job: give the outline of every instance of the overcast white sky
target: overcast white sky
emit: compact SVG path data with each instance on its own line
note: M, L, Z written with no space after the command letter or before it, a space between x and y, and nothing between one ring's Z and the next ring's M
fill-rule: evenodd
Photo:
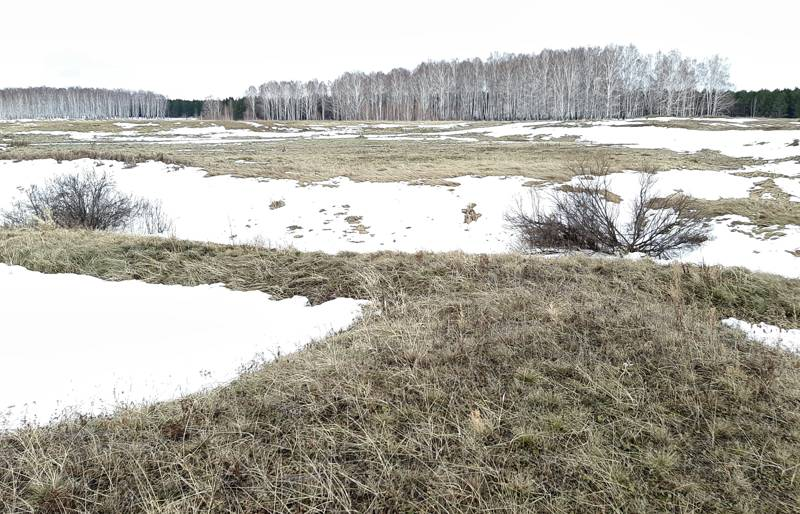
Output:
M392 2L352 0L259 1L229 0L222 2L71 0L8 0L0 8L0 87L25 86L87 86L153 90L174 98L239 95L249 86L275 79L331 79L345 71L386 71L399 66L410 68L425 60L488 56L493 51L518 53L585 45L634 44L646 52L675 49L695 58L717 53L729 58L734 86L749 89L800 86L800 67L797 53L800 48L800 0L764 0L740 6L732 0L576 0L518 1L496 0L405 0Z

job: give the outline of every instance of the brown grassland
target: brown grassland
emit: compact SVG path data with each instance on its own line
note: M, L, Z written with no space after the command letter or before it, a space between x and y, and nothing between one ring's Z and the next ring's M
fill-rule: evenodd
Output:
M358 181L421 181L442 180L465 175L492 176L522 176L549 181L563 181L571 178L570 163L604 157L610 162L610 172L647 167L656 171L671 169L736 169L754 162L750 159L734 158L709 151L687 154L661 149L638 149L598 145L584 145L573 142L504 143L497 141L479 141L470 143L447 141L377 141L362 139L340 139L318 140L297 139L288 141L203 144L77 143L55 144L46 143L11 147L0 154L3 159L12 160L44 159L69 160L84 158L117 160L131 164L153 160L180 165L200 167L212 175L230 175L246 177L294 179L303 182L316 182L342 176Z
M625 148L621 146L580 144L569 138L556 141L532 141L522 138L493 138L478 134L467 134L476 141L456 141L435 138L423 140L403 139L375 140L358 137L342 139L289 138L274 140L192 144L170 136L159 136L168 140L159 142L102 140L91 142L71 139L62 133L34 134L30 131L83 132L94 131L114 134L123 130L109 121L54 121L31 124L0 124L0 142L7 145L0 157L10 160L44 159L69 160L81 158L117 160L131 164L152 160L181 165L200 167L212 175L223 174L245 177L284 178L313 182L344 176L359 181L419 181L435 183L463 175L496 176L516 175L547 181L563 181L573 177L570 168L575 161L589 161L602 157L609 162L609 172L632 169L704 169L708 170L737 169L754 162L750 159L729 157L713 151L683 153L662 149ZM313 122L296 122L282 125L301 132L314 131L313 127L356 126L359 135L434 134L442 131L434 125L378 128L351 123ZM163 121L154 126L142 126L135 130L143 136L175 128L199 128L221 124L229 129L265 130L276 128L273 123L262 123L263 129L239 122ZM485 123L472 123L471 128Z
M800 503L800 357L747 340L719 323L726 316L800 329L800 281L738 269L571 256L558 258L424 253L325 254L43 228L0 231L0 262L46 273L78 273L106 279L189 285L223 282L232 289L264 291L280 299L303 294L315 304L338 297L370 299L372 305L352 328L264 366L249 366L232 384L154 405L131 405L99 417L74 416L0 435L0 512L167 512L796 512ZM734 170L755 162L708 151L693 153L580 144L573 140L533 141L476 135L473 142L440 140L296 139L217 144L74 141L62 135L17 133L32 130L118 133L126 129L108 121L0 123L0 159L114 159L133 165L150 160L243 177L288 178L310 183L344 175L354 180L414 182L445 185L462 175L525 175L534 184L566 181L581 171L575 163L604 161L607 171L685 169ZM800 224L800 205L778 188L770 174L745 199L694 200L695 207L708 217L738 214L749 217L760 235L780 235L780 225ZM267 123L162 121L136 129L144 136L179 127L225 126L229 129L306 131L348 123ZM407 132L434 135L444 129L425 123L411 127L363 127L362 134L385 135ZM641 124L725 131L711 120L644 120ZM760 120L745 128L786 129L789 122Z
M44 272L82 273L112 280L138 279L156 283L192 284L222 282L236 289L265 291L280 298L302 293L316 303L339 296L371 299L374 305L352 329L261 367L250 369L229 385L174 401L127 408L103 417L80 417L0 435L0 512L664 512L796 512L800 492L800 358L753 342L719 324L727 316L800 328L800 281L740 270L578 257L557 258L447 254L317 254L75 231L41 230L0 231L0 261Z

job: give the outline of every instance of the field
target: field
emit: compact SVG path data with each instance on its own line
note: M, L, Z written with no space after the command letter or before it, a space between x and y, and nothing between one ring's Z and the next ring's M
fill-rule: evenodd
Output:
M637 168L646 164L660 170L681 168L708 169L736 169L752 162L711 152L703 152L687 155L661 149L640 150L608 145L578 145L566 138L534 145L525 144L526 138L518 136L491 137L481 133L453 135L447 133L465 129L453 124L400 125L396 124L291 124L269 125L254 122L258 127L238 122L221 123L192 121L181 122L171 121L125 130L111 122L74 122L59 124L1 124L0 135L6 136L9 159L53 158L64 159L81 157L104 158L137 162L153 158L171 163L202 168L212 175L288 179L304 182L317 182L343 177L358 181L406 181L432 183L463 175L498 176L514 175L545 180L564 180L570 178L569 162L607 155L614 171Z
M0 300L6 339L43 343L0 346L0 386L19 392L0 398L0 510L12 512L261 512L467 511L542 512L639 511L793 512L800 501L800 176L800 122L787 120L649 118L614 122L444 123L283 123L179 120L0 122L0 209L9 208L29 185L88 169L108 173L125 192L160 201L173 224L160 236L61 229L49 225L0 229L0 286L30 293ZM666 259L571 254L525 255L512 251L515 237L504 216L518 202L576 188L588 165L603 161L613 203L626 210L643 174L655 174L659 195L686 194L713 234L697 249ZM38 362L45 351L59 356L50 363Z
M661 193L683 192L693 198L696 207L713 224L716 239L701 250L683 257L683 261L735 265L799 277L795 253L800 215L799 123L787 120L713 119L673 120L656 118L615 122L445 123L290 123L183 121L20 122L0 124L0 144L5 145L0 163L0 203L9 204L20 194L18 189L51 176L94 168L111 174L126 189L161 201L173 220L175 237L221 243L254 244L311 251L459 251L491 253L506 252L513 239L504 222L505 213L518 201L526 201L532 192L543 195L572 184L588 163L602 160L613 186L629 191L641 171L657 172ZM473 202L480 221L465 226L461 209ZM739 255L730 255L732 246L742 249Z

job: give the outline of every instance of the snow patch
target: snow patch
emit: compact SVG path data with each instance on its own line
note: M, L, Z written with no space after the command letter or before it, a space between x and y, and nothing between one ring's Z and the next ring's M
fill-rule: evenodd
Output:
M404 182L371 183L340 178L304 185L290 179L255 179L208 175L198 168L178 168L154 161L127 168L120 162L104 161L98 170L113 177L122 191L161 202L164 214L172 220L176 238L224 243L253 243L271 247L291 247L304 251L336 253L343 251L463 251L469 253L499 253L508 252L515 236L505 222L505 215L520 200L526 202L531 192L530 179L522 177L455 177L446 185L421 185ZM777 227L769 239L760 236L746 217L729 215L711 220L712 240L676 259L687 262L736 266L800 279L800 226ZM659 173L657 187L664 194L679 190L698 198L746 197L748 189L761 178L738 177L728 172L674 170ZM13 162L0 160L0 209L9 208L22 189L57 175L75 173L93 167L96 161L84 160L57 162L50 160ZM609 174L611 190L623 197L622 212L635 195L639 172ZM477 221L465 225L462 209L473 202L481 216ZM561 185L539 186L545 208L547 194ZM270 209L270 203L279 197L285 204L281 209Z
M117 122L113 124L124 129L132 129L141 127L152 126L158 126L158 123L148 122L138 122L134 123L130 122Z
M752 178L737 176L729 172L702 170L670 170L656 173L656 183L653 191L656 196L665 196L675 193L680 193L700 199L715 200L726 198L748 198L750 189L765 178ZM602 178L607 181L609 189L620 196L625 200L632 200L638 195L642 173L630 171L619 173L612 173ZM569 183L577 186L580 179L576 177Z
M782 275L791 278L800 278L800 257L795 256L794 252L800 249L800 226L790 225L783 227L773 227L783 235L765 239L754 233L753 226L747 217L731 215L711 220L711 239L699 247L681 256L678 260L691 263L743 267L751 270Z
M786 193L790 195L790 201L796 202L800 202L800 177L795 178L776 178L774 181L776 185L780 188Z
M534 122L512 123L486 127L481 127L443 133L450 135L461 135L471 133L482 133L491 137L521 136L546 140L573 136L583 143L672 150L678 152L697 152L705 149L714 150L733 157L750 157L766 159L779 159L792 157L799 154L798 148L790 145L794 140L800 138L800 130L696 130L672 127L638 126L634 124L647 120L618 120L610 122L597 122L572 126L563 123L556 126L540 126L553 122Z
M119 405L166 400L224 383L236 377L244 366L290 353L308 343L349 327L360 315L366 301L340 298L312 307L303 296L277 301L265 293L232 291L220 285L182 286L149 284L137 281L110 282L91 277L67 274L47 275L0 263L0 312L2 316L3 341L0 345L0 429L15 428L25 421L44 423L63 414L75 412L94 414L109 412Z
M796 329L782 329L776 326L765 323L752 324L735 318L722 319L722 324L728 327L740 330L746 334L747 338L756 341L785 350L800 353L800 330Z
M112 160L97 169L112 176L122 191L161 202L164 213L173 221L174 235L179 238L222 243L260 243L274 247L293 247L300 250L325 252L398 250L463 251L474 253L507 251L513 236L505 226L504 215L519 195L526 195L530 189L522 185L530 180L522 177L458 177L451 179L452 186L415 185L403 182L371 183L339 178L307 185L289 179L263 180L218 176L210 177L197 168L176 169L159 162L149 162L130 168ZM21 195L20 188L40 183L56 175L73 174L94 166L95 161L85 159L59 163L49 160L13 162L0 160L0 209L7 208ZM461 210L473 201L482 217L476 222L465 226ZM269 209L274 198L283 198L286 206L277 210ZM351 222L355 217L361 217L357 223Z

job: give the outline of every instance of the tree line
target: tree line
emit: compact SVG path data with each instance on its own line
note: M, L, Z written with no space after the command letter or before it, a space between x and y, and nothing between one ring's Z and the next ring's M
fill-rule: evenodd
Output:
M733 95L733 105L729 112L732 116L743 117L775 117L796 118L800 117L800 88L785 89L750 91L736 91Z
M800 90L730 92L728 63L717 55L700 60L683 56L677 51L644 55L635 46L608 46L550 50L528 54L495 54L486 60L476 59L425 62L412 69L396 68L387 73L347 72L331 81L271 81L249 88L241 98L170 100L156 93L82 88L37 88L0 90L0 118L65 118L194 117L210 119L315 120L536 120L621 119L645 116L713 116L727 114L739 116L800 116Z
M0 119L79 119L152 118L163 117L167 111L168 100L165 96L146 91L115 90L95 88L64 88L37 87L33 88L12 88L0 90Z
M649 115L670 116L710 116L722 114L730 105L728 65L718 56L698 60L682 56L678 51L645 55L632 46L608 46L550 50L529 54L496 54L485 60L477 59L425 62L411 70L396 68L387 73L345 73L331 82L311 81L272 81L248 88L245 97L245 118L275 120L349 120L372 119L405 121L426 120L512 120L630 118ZM217 113L216 100L209 100L209 113Z

